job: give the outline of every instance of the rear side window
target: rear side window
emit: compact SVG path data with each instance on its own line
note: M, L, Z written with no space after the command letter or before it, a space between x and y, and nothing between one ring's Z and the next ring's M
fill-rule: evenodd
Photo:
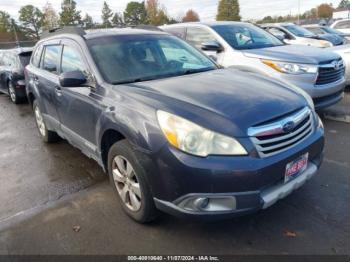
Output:
M83 72L85 71L85 67L82 59L80 55L76 50L69 46L65 45L63 48L62 58L61 71L62 73L76 71L78 70Z
M42 65L42 69L43 69L54 74L58 74L58 64L60 53L61 47L58 45L49 45L51 46L46 46L45 49Z
M31 61L33 66L38 67L40 66L40 62L42 53L43 47L41 44L35 51L32 57L32 61Z
M201 45L204 43L212 41L216 41L215 36L211 33L205 29L201 28L188 28L187 31L186 37L187 41L197 48L201 48Z

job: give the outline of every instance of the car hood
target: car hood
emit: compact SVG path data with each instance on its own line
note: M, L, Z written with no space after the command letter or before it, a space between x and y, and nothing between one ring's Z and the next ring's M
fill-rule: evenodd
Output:
M235 127L228 131L236 136L246 136L248 128L282 116L304 107L307 105L307 101L298 91L284 85L276 81L272 81L256 74L239 71L235 69L222 69L202 73L132 84L140 89L148 90L147 94L144 94L144 101L153 97L154 103L159 103L161 110L169 110L180 116L187 118L191 114L190 120L202 125L213 130L219 130L224 127L223 121L217 119L225 119Z
M330 42L334 45L339 45L343 43L343 39L340 36L332 34L321 34L323 35L319 35L318 34L317 39L326 40Z
M309 64L321 64L332 60L339 59L339 56L336 54L323 49L318 48L309 46L299 45L284 45L280 46L258 49L248 50L244 50L244 55L248 57L258 58L263 59L269 59L279 61L298 63Z

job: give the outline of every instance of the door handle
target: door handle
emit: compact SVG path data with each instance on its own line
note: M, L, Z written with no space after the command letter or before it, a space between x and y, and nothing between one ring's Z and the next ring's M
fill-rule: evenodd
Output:
M61 96L62 94L62 90L60 86L56 86L55 89L55 93L58 95L56 96Z

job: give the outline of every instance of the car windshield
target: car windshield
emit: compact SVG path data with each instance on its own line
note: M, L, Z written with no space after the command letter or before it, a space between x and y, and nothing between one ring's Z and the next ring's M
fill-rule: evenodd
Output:
M341 34L343 33L335 29L328 27L322 27L321 29L326 32L332 34Z
M299 37L314 37L315 35L315 34L304 28L296 25L284 25L283 27L289 31L293 34Z
M260 28L253 25L247 24L232 24L228 25L216 25L212 27L219 35L225 39L225 41L235 49L239 50L264 48L284 45L284 43L277 38L271 34Z
M145 35L130 35L108 36L90 39L87 42L92 55L102 75L107 82L113 84L119 84L137 82L190 74L218 69L216 64L196 49L185 42L173 36L165 35Z

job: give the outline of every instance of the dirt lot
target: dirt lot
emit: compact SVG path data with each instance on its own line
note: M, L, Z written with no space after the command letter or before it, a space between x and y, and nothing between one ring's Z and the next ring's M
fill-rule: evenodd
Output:
M350 125L327 120L325 124L327 141L325 159L319 175L293 194L270 208L257 214L227 221L207 223L181 220L164 214L158 222L148 225L139 225L130 220L122 211L114 196L105 176L97 164L83 155L64 141L53 145L46 145L42 143L36 130L29 105L16 106L11 104L6 96L0 96L0 250L0 254L171 254L210 254L214 255L227 254L350 254Z

